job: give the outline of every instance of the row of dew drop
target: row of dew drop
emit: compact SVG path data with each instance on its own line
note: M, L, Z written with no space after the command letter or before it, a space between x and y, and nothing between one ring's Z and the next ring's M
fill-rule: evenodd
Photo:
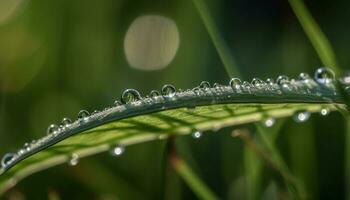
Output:
M47 136L37 141L34 140L30 143L25 143L23 147L15 153L6 153L1 160L1 167L5 168L21 156L29 152L33 149L41 145L54 137L55 137L67 130L69 130L74 122L68 118L63 118L60 125L52 124L47 128ZM281 74L276 80L276 84L273 79L268 79L264 81L258 78L254 78L251 82L244 81L244 82L237 78L232 78L229 83L229 84L234 92L239 93L243 91L250 91L251 88L270 88L279 90L280 89L286 89L290 90L295 80ZM333 84L335 77L334 72L328 68L323 67L316 70L314 76L314 81L307 73L301 73L297 80L305 83L316 82L325 86L334 87ZM121 99L114 102L115 106L119 106L139 101L143 99L138 91L134 89L127 89L121 94ZM152 90L146 98L173 98L176 94L176 88L170 84L165 84L160 92L156 90ZM81 110L78 114L77 123L81 124L89 121L91 115L98 114L100 111L95 111L91 114L85 110ZM292 118L297 122L304 122L310 117L310 113L306 111L300 111ZM192 89L195 94L199 94L200 90L211 88L210 82L202 81L199 86ZM125 148L122 145L118 145L111 150L113 156L119 156L124 152ZM276 119L269 117L263 121L264 126L271 127L275 124ZM75 165L78 163L79 156L76 154L72 154L68 164ZM199 138L202 136L202 132L196 131L191 135L195 138ZM324 116L329 113L329 109L323 108L320 113ZM223 86L215 82L213 88L219 88ZM189 110L193 111L196 107L190 107ZM212 130L218 130L217 127Z

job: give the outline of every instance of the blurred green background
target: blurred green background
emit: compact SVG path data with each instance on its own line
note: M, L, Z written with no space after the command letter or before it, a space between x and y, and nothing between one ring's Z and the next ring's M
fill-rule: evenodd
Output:
M118 0L83 1L79 0L46 1L42 0L0 0L0 154L15 150L26 142L44 135L49 124L59 122L64 116L75 118L79 109L100 110L114 102L126 88L137 88L143 95L169 82L182 89L196 87L202 80L227 84L230 78L227 74L218 54L198 12L192 1L180 0ZM195 195L180 178L173 174L164 186L164 142L158 141L128 147L122 157L114 158L106 153L81 160L78 166L61 165L30 176L4 195L8 199L43 199L58 197L64 199L164 199L196 199ZM254 76L262 79L278 77L281 73L295 78L300 72L312 73L322 64L291 9L287 1L205 0L219 32L231 50L244 79L251 80ZM300 179L309 199L344 199L350 189L346 186L345 129L344 121L339 113L332 113L326 117L314 115L305 123L299 124L290 119L286 120L278 134L277 143L279 150L292 173ZM238 138L231 138L232 126L211 134L205 134L199 141L187 136L176 138L180 153L207 185L222 199L254 199L250 193L256 191L259 199L283 198L286 188L265 164L261 170L260 190L251 190L247 185L247 171L245 167L245 150L243 142ZM341 67L345 69L350 63L349 51L350 37L350 1L307 0L306 4L332 44ZM254 130L253 125L246 125L245 128Z

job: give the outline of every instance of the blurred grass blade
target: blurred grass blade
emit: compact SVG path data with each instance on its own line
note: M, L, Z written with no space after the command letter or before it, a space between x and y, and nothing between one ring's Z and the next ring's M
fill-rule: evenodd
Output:
M205 0L193 0L193 2L198 11L201 18L217 51L222 62L227 72L230 77L241 77L238 66L237 66L229 47L220 34L219 30L218 29L215 24L214 20L210 14L209 10L204 1Z
M197 196L199 199L208 200L214 200L219 199L214 194L190 168L185 161L181 158L174 152L172 152L169 159L171 164L175 170L183 179L192 190Z
M321 60L324 65L333 69L338 76L341 72L336 60L335 54L330 43L327 38L311 15L303 1L304 0L288 0L293 10L305 32Z

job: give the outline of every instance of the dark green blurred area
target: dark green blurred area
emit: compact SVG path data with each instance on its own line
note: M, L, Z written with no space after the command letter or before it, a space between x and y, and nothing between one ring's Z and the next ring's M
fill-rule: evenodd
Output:
M15 150L26 142L44 135L49 123L58 123L65 116L75 118L79 109L96 110L111 106L125 88L137 88L143 95L154 89L160 89L163 84L172 83L178 88L192 88L204 80L227 84L229 79L199 15L192 1L178 0L161 1L131 0L72 1L16 0L1 0L0 5L0 154ZM129 147L121 158L113 158L106 153L81 160L78 166L61 165L30 176L20 183L4 196L10 199L46 199L57 194L62 199L160 199L196 199L194 195L182 180L173 174L164 186L164 142L158 141ZM221 34L231 49L245 79L277 77L281 73L295 78L301 71L311 73L322 64L286 1L230 0L221 1L205 0ZM305 123L299 124L288 118L278 136L278 147L293 174L302 180L310 199L344 199L348 190L345 183L345 136L344 121L339 113L333 113L326 117L314 115ZM230 127L214 133L208 132L199 140L194 140L188 135L176 139L180 154L219 197L225 199L248 199L243 162L244 146L240 139L231 137L230 132L236 127ZM175 57L168 66L160 70L148 71L131 68L124 53L124 39L130 25L138 16L155 15L171 18L176 24L179 32L179 47ZM332 44L341 67L346 70L350 62L349 52L350 36L350 1L305 1L311 12ZM259 199L272 199L274 189L283 193L285 188L267 166L263 167L262 189ZM246 126L254 131L253 125Z

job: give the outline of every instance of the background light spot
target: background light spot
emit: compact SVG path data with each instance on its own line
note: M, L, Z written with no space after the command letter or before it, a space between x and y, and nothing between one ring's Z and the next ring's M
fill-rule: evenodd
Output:
M177 27L174 21L166 17L153 15L149 15L136 18L130 26L126 34L124 42L124 48L127 60L130 66L137 69L146 70L154 70L161 69L169 65L169 64L174 58L176 54L177 50L179 46L179 32Z

